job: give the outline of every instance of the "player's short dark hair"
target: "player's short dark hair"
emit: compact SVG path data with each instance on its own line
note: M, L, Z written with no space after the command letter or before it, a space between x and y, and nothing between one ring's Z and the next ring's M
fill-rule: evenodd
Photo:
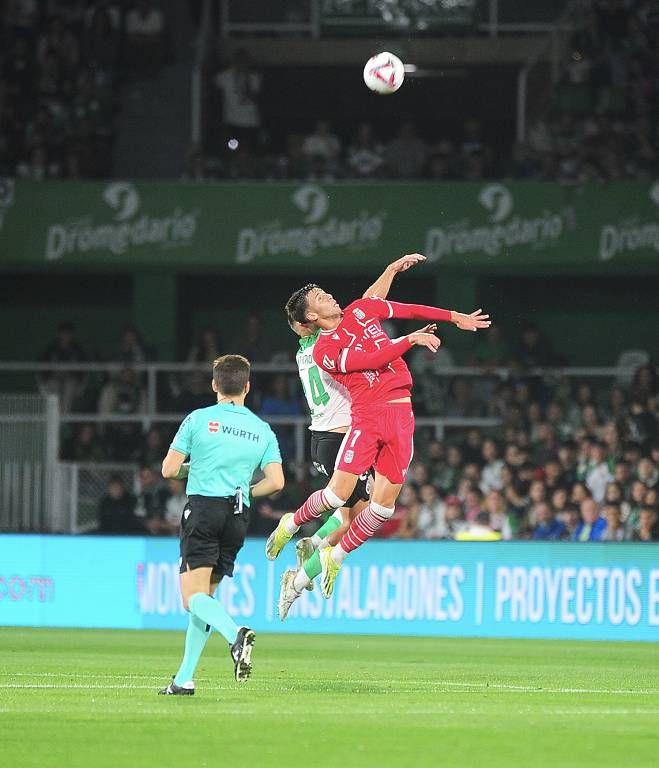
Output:
M242 395L249 379L250 371L250 363L244 356L233 354L228 354L215 359L213 363L213 379L219 392L224 395L229 396L235 396Z
M286 303L284 309L286 313L289 325L292 327L295 322L302 324L306 324L309 322L306 317L306 313L308 306L308 302L307 298L309 293L320 286L316 284L310 283L294 292Z

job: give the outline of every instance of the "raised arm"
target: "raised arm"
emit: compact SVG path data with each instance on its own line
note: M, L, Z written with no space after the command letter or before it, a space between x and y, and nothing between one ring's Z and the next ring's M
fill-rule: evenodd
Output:
M377 279L364 293L362 298L386 298L392 285L393 280L398 273L403 272L421 262L425 261L426 257L420 254L416 253L414 254L408 254L398 259L387 266L383 272Z

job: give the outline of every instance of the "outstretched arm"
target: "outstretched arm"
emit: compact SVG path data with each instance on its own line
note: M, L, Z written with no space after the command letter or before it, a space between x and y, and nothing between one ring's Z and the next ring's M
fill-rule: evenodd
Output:
M451 322L461 329L473 331L490 326L489 315L483 314L481 308L469 314L465 314L458 312L430 306L387 301L390 308L390 317L401 319L424 319Z
M378 279L364 292L362 298L386 298L392 285L393 280L398 273L406 271L417 264L426 260L426 256L416 253L414 254L408 254L400 258L388 265Z

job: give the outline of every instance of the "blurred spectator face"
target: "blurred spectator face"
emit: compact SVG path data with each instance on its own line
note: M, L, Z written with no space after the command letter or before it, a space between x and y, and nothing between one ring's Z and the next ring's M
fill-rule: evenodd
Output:
M474 463L469 463L464 467L463 474L463 478L466 478L473 482L478 482L480 479L480 469L478 465Z
M575 483L572 490L571 498L571 502L576 504L580 504L588 498L589 494L588 490L583 483Z
M604 516L607 521L607 527L612 530L617 530L621 524L621 514L620 507L616 504L606 504L604 508Z
M650 508L646 507L640 510L639 517L639 528L642 533L651 534L656 523L657 517L657 512Z
M589 384L585 383L581 383L577 388L576 397L578 403L583 406L592 402L593 398L592 388Z
M555 484L559 477L561 471L559 463L554 460L552 460L545 463L544 467L544 471L547 483L551 485Z
M659 491L655 488L650 488L646 493L644 497L643 502L645 506L649 506L655 508L659 507Z
M535 508L536 523L539 525L546 525L552 522L554 516L551 507L545 501L536 505Z
M456 446L449 446L447 450L447 462L450 467L455 468L459 467L462 462L462 455L460 449Z
M592 499L586 499L581 502L581 516L584 523L588 525L591 525L595 523L599 517L599 509L597 503Z
M582 412L582 423L587 427L595 427L599 425L599 418L596 409L593 405L589 404L583 407Z
M489 463L494 461L497 459L498 453L497 446L495 441L491 439L486 439L483 444L482 451L482 455L485 461Z
M511 485L514 481L514 474L510 467L504 464L501 471L501 479L504 487Z
M545 486L543 482L538 480L534 480L531 484L529 491L529 495L530 499L533 504L538 504L544 501L546 497L546 490Z
M438 500L438 494L436 488L431 484L425 483L420 489L419 495L421 500L423 504L430 506L434 505Z
M169 479L167 483L168 489L172 495L177 497L185 495L185 484L183 481L175 479Z
M135 385L135 372L130 368L124 368L119 371L118 377L119 383L128 387Z
M466 442L469 447L476 449L480 449L483 440L482 433L477 429L470 429L467 433Z
M459 498L451 496L446 498L445 518L448 523L462 519L462 507Z
M563 510L567 504L568 498L566 489L562 488L557 488L553 493L551 499L552 507L556 510Z
M563 411L560 405L555 402L551 402L547 407L546 414L547 420L552 423L561 423L563 420Z
M618 430L614 422L611 421L606 424L604 428L603 439L608 446L616 446L619 441L619 435Z
M140 470L139 476L140 478L140 483L143 490L151 488L157 485L158 479L156 474L150 467L145 467Z
M428 471L426 465L420 462L415 462L408 475L413 483L420 486L428 482Z
M156 450L162 446L163 442L162 434L160 432L157 428L153 428L148 432L147 439L147 445L149 449Z
M514 467L519 466L522 462L521 454L517 445L513 443L506 446L504 459L507 464Z
M486 510L489 514L503 514L505 511L505 501L503 496L498 490L492 490L487 494L484 505Z
M567 467L571 466L575 460L575 453L574 448L570 445L564 444L560 444L558 451L558 457L560 462L562 466Z
M579 510L573 507L570 507L565 514L564 519L565 524L569 531L574 531L580 521L580 515Z
M432 440L428 445L428 454L431 460L436 461L443 459L445 454L443 445L440 441Z
M638 462L637 470L638 478L645 483L651 485L657 480L656 473L656 468L651 460L647 458L643 458Z
M481 504L481 495L476 491L472 489L466 492L465 497L465 507L469 509L473 509L480 508Z
M126 493L126 488L122 480L115 478L116 479L111 479L108 485L108 495L114 500L118 500L124 497Z
M635 481L631 487L631 501L637 505L641 505L644 501L645 496L648 489L644 483L640 481Z
M631 477L631 469L630 465L626 462L618 462L615 467L614 472L614 480L618 483L623 486L627 485Z
M605 449L601 444L597 443L592 443L590 447L590 457L591 461L597 465L603 463L606 459L606 453Z
M611 409L615 412L623 410L626 402L626 398L625 393L623 389L619 387L614 387L611 392L609 401L611 406Z
M288 400L287 381L285 374L278 374L273 378L272 388L274 396L278 399L283 400Z
M615 504L622 501L622 490L619 484L615 482L607 484L605 492L605 502Z
M78 433L77 438L78 443L83 444L89 444L95 441L96 436L96 432L95 428L93 424L83 424L80 428Z
M531 424L536 423L540 421L542 417L541 409L539 403L534 401L529 403L527 409L527 419Z
M399 504L409 507L419 502L418 501L416 494L412 486L406 484L401 490L399 498Z

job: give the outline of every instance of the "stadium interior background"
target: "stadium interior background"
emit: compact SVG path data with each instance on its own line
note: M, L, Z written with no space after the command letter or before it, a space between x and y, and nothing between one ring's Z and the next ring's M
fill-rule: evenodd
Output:
M181 414L210 402L208 362L219 352L245 352L255 364L251 407L274 422L281 441L289 484L283 495L257 506L252 533L261 536L322 481L308 464L305 408L294 366L296 343L280 310L293 289L311 280L326 286L344 304L361 293L388 263L407 251L428 252L429 262L395 280L391 297L468 311L483 306L495 319L495 329L476 338L440 327L443 346L435 361L411 355L419 422L417 455L387 538L450 538L470 525L506 538L577 538L594 527L582 502L591 496L615 540L656 539L659 460L656 322L659 268L658 11L656 2L466 0L458 4L409 2L102 2L0 2L0 295L1 467L0 531L174 534L183 488L158 479L158 466ZM409 65L401 92L380 98L365 90L360 73L366 58L381 48L393 51ZM27 465L40 478L37 489L24 479Z

